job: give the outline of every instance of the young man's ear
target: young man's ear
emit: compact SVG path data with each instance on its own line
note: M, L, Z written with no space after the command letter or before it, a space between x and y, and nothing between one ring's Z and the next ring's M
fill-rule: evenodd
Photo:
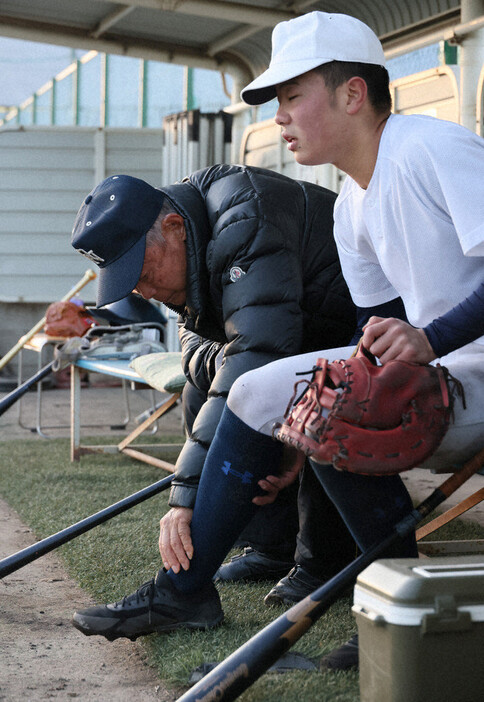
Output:
M356 114L362 107L366 100L368 91L366 82L361 78L357 76L354 76L347 81L346 86L346 95L347 99L346 108L348 114Z
M163 236L170 234L180 237L182 241L186 240L186 232L183 217L177 213L170 213L166 215L162 221L162 232Z

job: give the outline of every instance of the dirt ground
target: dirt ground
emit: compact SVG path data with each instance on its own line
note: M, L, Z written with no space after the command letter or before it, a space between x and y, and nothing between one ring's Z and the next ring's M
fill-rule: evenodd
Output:
M179 695L166 689L153 670L144 661L141 646L125 639L109 642L102 637L86 637L69 624L73 611L89 606L89 598L66 573L59 558L53 551L0 580L0 702L37 702L41 700L65 701L77 698L85 702L133 702L165 702L176 699ZM5 501L0 498L0 560L36 542L32 533ZM119 388L94 388L85 393L93 420L103 425L101 431L106 433L106 413L115 418L113 407L119 403ZM60 425L69 415L69 390L50 390L43 393L43 413L47 424ZM19 439L46 441L35 433L18 425L17 408L13 407L0 418L0 440ZM25 426L35 426L35 392L25 395L22 411ZM146 392L138 397L134 394L132 402L133 413L145 409L149 400ZM176 410L169 419L170 431L180 430L180 413ZM50 436L68 436L68 429L47 431Z
M111 643L100 637L85 637L70 625L71 614L78 608L85 607L88 601L85 594L66 574L59 560L54 553L50 553L0 580L0 700L7 702L36 702L40 700L68 700L77 698L85 702L103 702L107 700L147 702L173 700L177 697L167 692L153 670L145 664L139 645L127 640L119 640ZM0 557L4 558L34 542L31 532L4 501L0 499Z
M152 669L144 662L140 646L125 639L109 643L101 637L86 638L69 624L74 609L87 605L87 596L66 574L54 552L37 560L0 581L0 702L35 702L46 699L63 700L78 698L84 702L100 702L105 700L146 702L175 700L178 695L167 691ZM33 535L8 505L0 498L0 559L34 543ZM89 417L106 432L106 425L113 422L114 408L119 410L119 388L98 388L89 388L83 395L89 409ZM43 412L49 424L61 425L69 415L69 390L51 390L43 394ZM420 501L447 477L432 475L427 471L415 469L403 476L411 494ZM19 426L17 410L11 409L0 417L0 441L17 438L45 441L37 433ZM483 486L484 476L476 475L446 502L447 508ZM35 426L36 393L28 393L22 409L24 426ZM160 430L179 431L182 417L177 407ZM463 517L484 524L484 502ZM146 409L149 396L134 393L134 413ZM69 428L49 430L49 436L69 436Z

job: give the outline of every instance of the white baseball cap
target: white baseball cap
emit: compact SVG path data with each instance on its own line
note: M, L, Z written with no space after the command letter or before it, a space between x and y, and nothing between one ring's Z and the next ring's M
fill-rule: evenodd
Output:
M276 97L276 85L303 74L325 63L333 61L358 62L385 66L385 58L382 46L376 34L365 24L356 18L348 15L314 11L291 20L282 22L276 25L272 34L272 54L269 68L241 91L242 100L251 105L263 104Z

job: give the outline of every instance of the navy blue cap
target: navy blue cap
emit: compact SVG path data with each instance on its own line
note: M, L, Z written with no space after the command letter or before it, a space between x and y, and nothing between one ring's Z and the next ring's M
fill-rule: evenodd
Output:
M100 270L98 279L97 302L98 307L113 303L129 295L135 287L140 277L144 261L146 234L154 223L160 212L164 199L163 193L142 180L128 175L116 175L106 179L96 186L86 198L79 209L72 231L72 246L96 264Z

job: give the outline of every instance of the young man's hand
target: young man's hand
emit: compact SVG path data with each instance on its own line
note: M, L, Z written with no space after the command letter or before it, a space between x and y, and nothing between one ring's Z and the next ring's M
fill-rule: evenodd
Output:
M397 360L422 364L426 364L435 359L436 356L423 329L416 328L401 320L394 318L384 318L372 316L363 328L364 333L362 339L363 346L379 359L382 364L392 360Z
M178 573L181 567L185 570L189 569L191 559L193 555L193 547L191 536L190 524L193 516L193 510L185 507L173 507L169 511L160 521L160 527L159 548L164 567L168 570L171 568L173 572Z
M269 475L264 479L258 481L258 485L268 494L266 495L253 498L252 502L260 507L274 502L280 490L290 485L296 479L304 464L305 460L305 455L301 452L284 445L281 473L277 476Z

